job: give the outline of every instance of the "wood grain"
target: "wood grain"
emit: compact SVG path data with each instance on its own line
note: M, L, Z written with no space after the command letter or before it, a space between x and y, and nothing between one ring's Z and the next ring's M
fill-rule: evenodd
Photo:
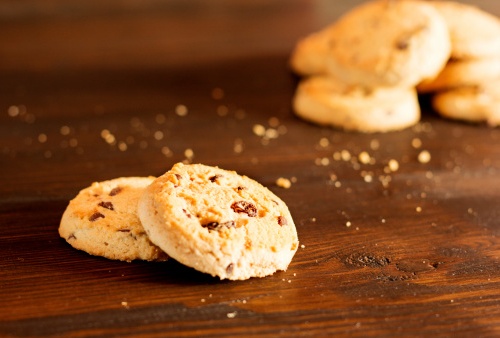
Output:
M355 2L291 1L190 2L149 0L139 3L34 1L1 3L0 7L0 304L0 336L184 336L430 336L491 337L500 335L500 207L500 130L442 119L429 108L428 98L422 96L423 120L417 127L394 133L365 135L315 126L294 117L290 102L298 79L288 70L288 56L296 40L338 16ZM92 182L123 176L160 175L176 162L187 160L186 149L193 150L193 161L238 171L266 185L288 204L298 229L301 245L288 270L265 278L236 282L220 281L171 261L162 263L115 262L76 251L57 235L58 222L69 200ZM277 137L265 138L254 133L255 124L278 132ZM294 180L290 189L279 188L275 182L280 176ZM499 15L500 6L494 1L477 3ZM418 162L418 154L425 149L432 155L429 163ZM356 158L365 151L373 160L366 165ZM399 169L393 172L386 170L390 160L398 160ZM179 104L188 108L185 117L175 113ZM116 142L106 142L103 131L113 134ZM349 160L337 159L342 153L351 155Z

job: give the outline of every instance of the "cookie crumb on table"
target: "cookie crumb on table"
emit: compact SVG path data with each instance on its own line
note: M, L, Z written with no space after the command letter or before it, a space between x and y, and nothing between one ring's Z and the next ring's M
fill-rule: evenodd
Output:
M276 185L282 188L283 188L287 189L291 187L292 184L290 180L286 178L281 177L276 180Z

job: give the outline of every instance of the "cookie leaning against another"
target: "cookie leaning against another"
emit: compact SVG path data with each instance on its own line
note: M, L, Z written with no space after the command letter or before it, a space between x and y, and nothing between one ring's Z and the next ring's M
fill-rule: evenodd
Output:
M416 85L425 79L432 78L438 74L449 59L451 48L451 43L448 28L444 20L437 10L424 1L412 0L400 1L376 0L361 4L345 14L322 33L328 36L327 41L328 45L326 55L323 57L326 63L326 72L345 83L372 87L383 86L395 86L408 87Z
M403 129L417 123L420 118L420 108L415 88L404 88L394 87L366 89L360 86L349 86L328 77L315 76L301 80L297 88L293 101L293 107L296 114L304 119L317 124L332 126L347 130L365 132L384 132Z
M151 240L160 247L171 257L185 265L223 279L239 280L270 275L279 270L286 270L296 251L299 243L295 226L291 215L285 203L269 190L255 181L236 172L199 164L185 165L179 162L169 171L155 180L145 191L139 202L138 214Z
M92 255L101 256L111 259L126 261L136 260L161 261L167 259L167 255L149 240L137 215L137 203L145 188L154 181L154 177L124 177L101 182L95 182L90 186L80 191L76 197L72 199L63 214L59 228L59 234L71 245Z

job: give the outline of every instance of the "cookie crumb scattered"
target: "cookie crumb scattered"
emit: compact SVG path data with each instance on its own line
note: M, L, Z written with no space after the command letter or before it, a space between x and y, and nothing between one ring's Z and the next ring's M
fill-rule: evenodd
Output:
M360 163L365 164L369 164L371 160L371 156L365 150L358 155L358 159Z
M286 178L281 177L276 180L276 185L282 188L288 189L290 188L292 184L290 180Z
M418 155L418 161L421 163L426 163L430 162L431 158L431 156L430 152L426 150L422 150Z
M231 319L236 317L237 313L236 311L232 312L227 313L227 318L230 318Z
M388 163L388 169L392 172L396 172L399 168L399 162L397 160L393 159L390 159Z
M327 137L322 137L319 142L319 146L323 148L325 148L329 146L330 142Z
M218 87L214 87L211 93L212 98L215 100L221 100L225 95L224 90Z
M412 147L416 149L419 149L422 145L422 140L421 142L420 138L413 138L411 142Z
M175 112L178 116L183 117L187 115L188 113L188 109L185 105L181 104L180 104L175 107Z

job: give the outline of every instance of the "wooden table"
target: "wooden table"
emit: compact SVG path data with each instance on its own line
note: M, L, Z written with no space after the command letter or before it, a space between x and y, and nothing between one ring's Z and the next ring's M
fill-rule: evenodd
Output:
M294 117L290 102L298 79L288 70L288 57L297 39L328 24L359 1L157 1L26 1L2 1L0 12L0 336L271 336L460 336L487 337L500 335L500 129L441 119L422 97L423 120L416 126L403 131L383 134L359 134L315 126ZM58 223L69 200L92 182L124 176L160 175L179 160L215 165L243 173L266 185L288 204L296 223L301 245L288 270L268 277L236 282L221 281L171 261L161 263L111 261L75 250L57 235ZM500 14L498 1L475 2L493 13ZM289 190L278 186L275 181L281 177L293 180ZM428 163L418 160L419 153L425 150L432 156ZM396 160L400 168L388 171L389 160ZM367 164L357 158L365 151L371 159Z

